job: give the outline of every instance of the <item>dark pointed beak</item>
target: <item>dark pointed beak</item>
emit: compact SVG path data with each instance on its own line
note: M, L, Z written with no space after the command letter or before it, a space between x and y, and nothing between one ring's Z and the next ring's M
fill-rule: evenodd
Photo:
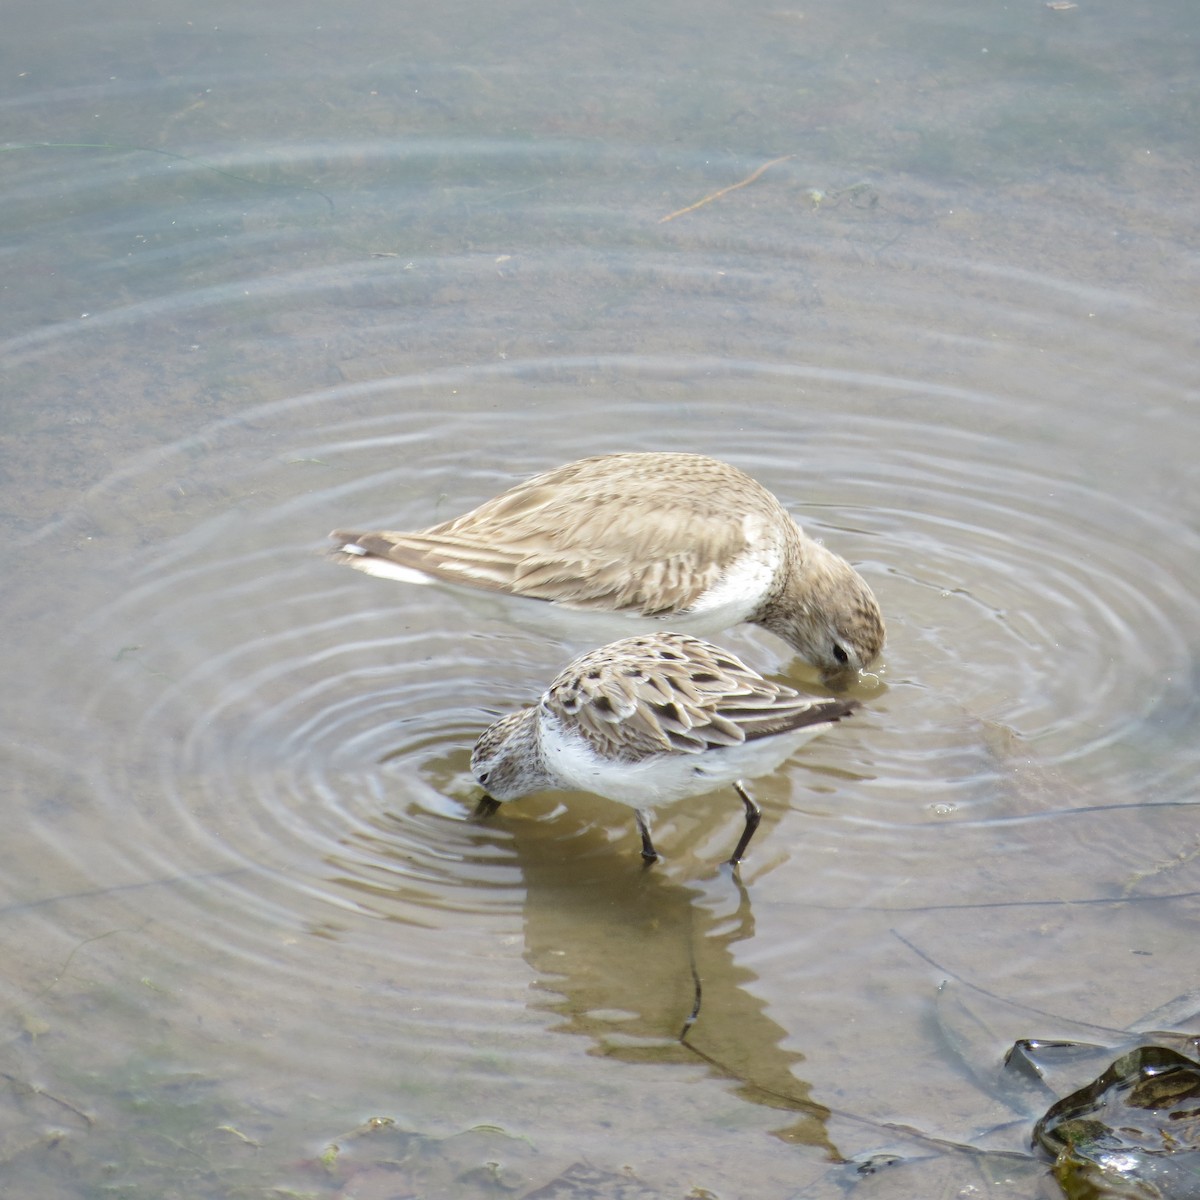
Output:
M481 820L492 816L500 808L500 803L485 793L481 797L472 816L472 820Z
M860 672L852 669L842 669L844 670L828 671L822 672L822 681L831 691L840 692L847 691L857 683L860 677Z

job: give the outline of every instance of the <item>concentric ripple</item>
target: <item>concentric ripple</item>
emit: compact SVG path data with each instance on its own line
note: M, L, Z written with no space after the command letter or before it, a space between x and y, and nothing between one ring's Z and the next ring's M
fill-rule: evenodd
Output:
M383 6L154 6L73 15L28 5L7 49L0 113L8 114L0 525L12 533L0 603L6 633L3 1037L9 1124L0 1162L33 1190L341 1195L421 1190L415 1157L436 1158L448 1194L535 1194L612 1179L654 1195L827 1195L904 1127L980 1149L998 1103L982 1077L998 1038L938 1022L941 977L1029 1011L1120 1025L1190 989L1200 677L1193 76L1186 4L1123 13L919 4L747 9L428 6L418 22ZM744 467L870 580L888 617L889 646L854 715L753 787L764 817L738 881L723 864L744 818L729 788L660 814L661 863L644 870L629 811L594 796L535 796L477 820L469 751L491 718L531 699L582 643L496 600L372 580L327 560L329 529L422 526L462 511L530 473L589 454L628 449L702 451ZM817 687L763 630L718 637L764 671ZM701 998L690 1048L678 1033Z
M1177 752L1146 764L1145 729L1179 686L1180 629L1200 628L1197 584L1152 553L1170 541L1196 569L1196 534L1147 513L1131 512L1075 469L1049 474L1038 448L994 427L995 398L889 378L756 364L625 359L519 363L341 388L262 408L120 469L68 521L104 541L113 578L129 578L70 641L84 722L126 731L96 765L97 801L132 834L119 850L153 878L197 866L241 866L348 909L435 928L452 913L516 912L520 880L505 822L480 826L469 819L477 794L466 767L472 740L490 717L534 696L577 647L541 638L434 588L405 588L343 572L322 558L322 534L336 524L418 527L470 506L522 476L579 452L571 427L548 420L565 379L624 374L646 388L688 382L697 436L669 439L676 448L714 450L706 433L733 392L759 425L725 434L719 451L771 486L812 531L862 565L890 617L883 692L833 747L820 742L798 782L820 766L864 780L868 805L855 818L904 824L925 819L929 803L983 805L1012 763L994 755L986 731L999 727L1047 767L1069 767L1084 788L1124 765L1142 789L1169 796L1182 771ZM662 447L664 438L640 398L609 398L588 449ZM622 814L588 812L581 825L534 803L527 813L558 824L567 843L602 821L612 838L625 836ZM154 545L131 547L148 502L175 489L188 499L173 512L157 512ZM772 669L787 670L787 654L767 637L729 634ZM936 404L981 416L986 432L929 419ZM816 389L841 393L840 412L816 414L797 399ZM516 452L532 428L541 434L536 456ZM215 939L246 937L245 928L209 930ZM824 823L812 837L837 838L837 823ZM434 395L448 407L427 416Z
M184 236L130 267L121 299L96 313L32 323L5 344L6 361L35 395L65 374L62 424L47 426L63 469L58 518L32 526L14 570L23 698L13 724L38 752L30 773L52 781L19 833L53 892L142 897L112 915L110 926L151 938L153 970L211 970L256 1013L264 996L303 996L308 1011L279 1027L306 1041L306 1062L321 1062L326 1010L376 1048L401 1042L461 1063L526 1011L519 942L540 978L562 966L555 905L587 907L641 871L629 812L595 798L533 797L480 822L468 762L473 740L495 715L530 700L583 644L521 619L504 603L365 578L326 559L326 532L337 527L417 528L461 512L529 474L593 452L665 448L717 454L760 478L811 532L860 566L886 612L890 635L879 677L859 688L863 709L754 790L765 808L751 863L756 894L848 911L871 895L915 906L944 900L947 832L962 863L1009 823L1047 821L1061 844L1121 861L1128 820L1072 822L1085 809L1185 801L1196 766L1200 535L1187 518L1185 469L1129 420L1125 392L1170 415L1182 446L1195 430L1176 353L1187 323L1128 294L871 242L864 209L797 223L782 241L774 224L660 223L662 195L638 189L636 152L590 160L562 141L540 151L610 189L599 250L531 237L524 201L478 213L473 244L443 245L429 213L430 252L394 250L373 206L410 204L407 184L329 193L359 221L260 238L320 196L274 192L232 238L246 270L211 273ZM719 794L662 816L659 890L688 911L688 883L713 869L735 840L740 808ZM87 430L108 420L104 378L90 391L93 362L147 398L129 450L96 467ZM331 148L331 180L395 163L400 178L427 146ZM811 684L780 643L758 630L720 637L761 669ZM488 158L518 190L530 164L509 144ZM444 170L467 170L478 146L440 144ZM164 267L192 271L190 288L155 295ZM582 211L549 195L537 211L576 223ZM803 953L826 963L833 950L815 930ZM809 181L794 161L777 178L794 192ZM1022 864L1037 832L1003 842ZM798 951L791 922L767 955ZM330 949L315 969L304 949L316 936ZM203 219L232 222L235 194ZM157 163L145 185L163 189L170 173ZM80 498L70 486L76 475L99 481ZM512 318L538 312L536 331Z

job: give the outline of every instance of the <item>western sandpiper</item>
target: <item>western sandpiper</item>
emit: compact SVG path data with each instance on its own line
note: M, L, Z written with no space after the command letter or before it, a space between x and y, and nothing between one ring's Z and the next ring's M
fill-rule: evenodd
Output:
M545 789L579 790L604 796L635 808L644 857L649 863L658 857L650 838L649 809L732 783L745 806L745 828L729 862L737 865L758 825L761 812L740 781L769 772L786 760L800 745L858 707L855 700L803 698L791 688L766 680L727 651L689 635L655 632L618 641L575 659L556 677L538 703L497 720L479 738L472 755L471 770L487 794L480 806L485 809Z
M372 575L412 582L450 582L551 603L554 607L622 616L621 632L651 626L708 634L748 620L784 638L829 680L848 680L875 661L884 644L884 625L876 599L860 575L842 558L807 536L772 494L737 468L701 455L663 452L611 454L584 459L536 476L455 519L415 532L333 532L335 560Z

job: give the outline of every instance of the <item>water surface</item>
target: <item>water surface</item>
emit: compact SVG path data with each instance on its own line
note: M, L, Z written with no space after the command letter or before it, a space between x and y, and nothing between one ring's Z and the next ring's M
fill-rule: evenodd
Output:
M1036 1195L1044 1167L1027 1156L1035 1110L996 1083L1002 1054L1017 1036L1109 1039L1194 987L1200 528L1197 524L1196 16L1190 3L981 6L910 0L898 6L521 8L223 7L88 12L25 4L4 47L3 522L6 544L5 804L0 1163L27 1195L411 1194L837 1196L852 1182L870 1195ZM704 797L665 814L655 835L666 860L645 872L628 810L593 797L536 797L476 824L469 747L492 717L533 697L579 646L432 589L407 589L333 567L321 554L331 527L418 527L452 516L533 472L591 453L633 449L705 451L744 467L869 579L889 619L889 648L862 710L754 789L765 815L738 882L718 866L742 824L733 793ZM815 686L770 635L738 629L720 639L764 671ZM870 1176L838 1162L897 1157Z

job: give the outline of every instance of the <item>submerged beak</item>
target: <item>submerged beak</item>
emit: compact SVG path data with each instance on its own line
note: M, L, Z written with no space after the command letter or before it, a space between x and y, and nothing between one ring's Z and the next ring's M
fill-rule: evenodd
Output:
M860 671L853 669L848 668L839 670L822 672L821 679L825 686L836 692L843 692L849 690L861 677Z
M481 797L472 816L472 820L478 820L485 819L493 815L500 808L500 803L487 794L485 792Z

